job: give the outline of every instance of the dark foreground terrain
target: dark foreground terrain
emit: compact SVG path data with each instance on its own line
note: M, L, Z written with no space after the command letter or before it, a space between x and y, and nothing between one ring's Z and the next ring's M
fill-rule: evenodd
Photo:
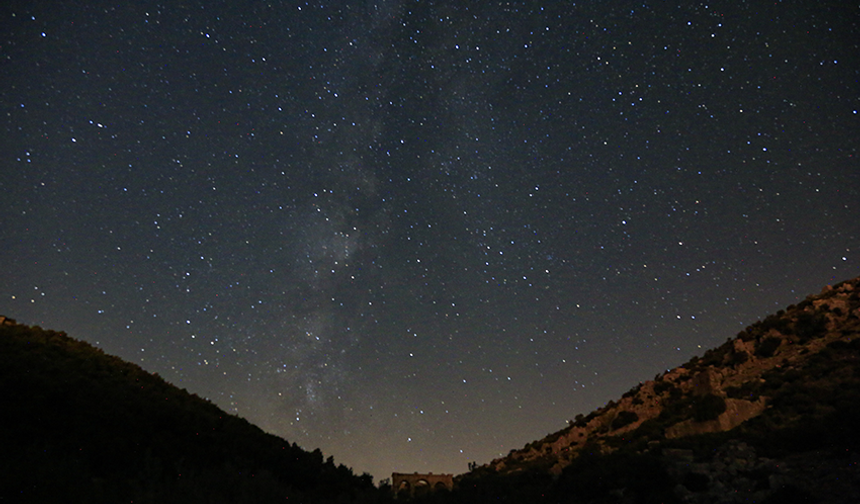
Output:
M15 502L255 503L263 502L374 502L378 493L369 475L355 476L350 469L323 458L319 450L308 452L275 436L269 435L241 418L226 413L208 401L168 384L160 377L59 332L13 324L7 319L0 326L0 499Z
M413 497L414 501L456 503L506 502L633 503L860 503L860 278L832 286L753 325L721 345L675 369L640 384L602 408L570 420L567 427L455 478L455 489ZM25 326L0 316L0 500L7 502L263 503L268 502L337 503L393 502L395 494L389 486L375 487L369 475L356 476L350 469L278 438L131 364L60 332Z

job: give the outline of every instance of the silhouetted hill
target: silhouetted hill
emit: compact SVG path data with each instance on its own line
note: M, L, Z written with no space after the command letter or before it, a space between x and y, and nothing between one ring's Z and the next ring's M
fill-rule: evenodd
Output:
M430 493L417 501L454 503L510 502L595 503L860 503L860 327L860 278L842 282L753 324L721 346L634 388L598 410L572 419L567 427L456 478L455 491ZM350 470L271 435L201 399L169 385L157 376L60 333L0 321L0 500L39 502L272 502L391 502L391 495L374 490L369 476L355 477Z
M324 459L320 451L308 452L280 438L268 434L239 417L225 413L210 402L172 386L159 377L61 333L17 324L0 316L0 500L7 502L88 502L182 503L303 502L371 502L379 497L369 475L355 476L350 469Z
M456 490L445 502L679 502L702 503L764 502L773 503L813 502L828 503L860 502L860 279L852 279L830 287L756 323L721 345L677 368L638 385L604 407L569 421L568 427L458 477Z

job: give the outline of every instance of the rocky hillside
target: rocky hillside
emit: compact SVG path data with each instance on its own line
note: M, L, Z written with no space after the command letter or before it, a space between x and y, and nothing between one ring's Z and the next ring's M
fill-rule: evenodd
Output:
M860 415L860 291L860 278L839 283L748 327L724 344L681 366L638 385L604 407L570 421L567 427L478 468L461 478L461 483L487 477L549 474L558 489L584 471L583 459L604 456L602 460L617 452L636 457L655 457L654 466L661 468L661 477L675 486L669 496L684 502L711 502L708 492L725 491L728 467L736 463L768 480L751 485L759 499L775 494L786 480L786 468L798 467L791 484L799 484L812 474L803 464L815 458L817 471L830 466L835 474L851 465L853 472L840 480L848 487L833 503L848 495L860 495L860 483L856 467L860 446L855 446L858 436L843 421ZM773 468L774 458L761 458L756 450L781 458L781 473ZM793 493L816 491L814 482ZM839 460L836 451L849 458ZM695 463L698 472L690 472Z

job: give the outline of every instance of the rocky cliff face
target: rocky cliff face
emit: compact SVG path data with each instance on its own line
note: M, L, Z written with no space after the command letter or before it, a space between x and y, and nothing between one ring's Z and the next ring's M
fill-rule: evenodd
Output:
M782 390L775 381L803 366L820 352L847 344L860 335L860 278L827 287L817 296L809 296L802 302L752 325L724 344L652 380L639 384L620 398L585 416L580 415L564 429L491 462L480 469L505 474L539 466L558 476L584 449L591 453L607 453L616 450L620 443L629 443L631 439L645 440L651 447L665 441L701 434L728 431L761 414L773 406L769 393Z

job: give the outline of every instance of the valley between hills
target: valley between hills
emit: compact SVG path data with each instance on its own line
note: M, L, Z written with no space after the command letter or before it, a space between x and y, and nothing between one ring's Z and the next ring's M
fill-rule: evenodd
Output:
M0 316L0 495L0 499L18 502L273 502L364 503L414 500L423 502L716 503L860 502L860 364L860 277L833 285L750 326L700 357L633 387L621 397L592 412L571 418L567 427L454 477L454 490L401 491L386 484L374 485L370 475L355 475L351 469L271 434L140 368L60 332L20 324Z

